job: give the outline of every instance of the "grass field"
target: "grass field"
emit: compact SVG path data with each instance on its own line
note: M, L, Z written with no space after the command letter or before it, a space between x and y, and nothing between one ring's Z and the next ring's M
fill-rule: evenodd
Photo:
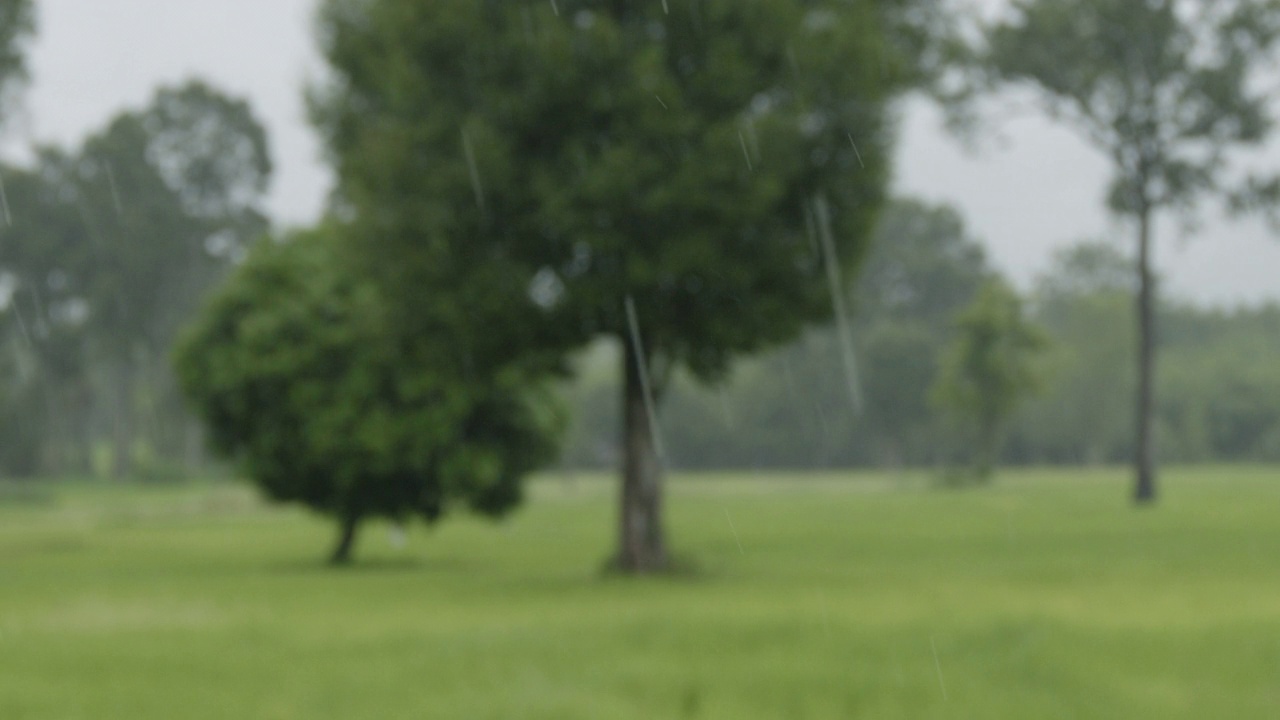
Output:
M0 719L175 718L1028 718L1280 718L1280 469L1183 469L1166 473L1163 503L1153 511L1130 509L1122 471L1010 473L986 490L932 493L919 482L881 476L692 476L673 479L669 511L672 542L699 568L689 576L636 580L604 577L598 570L612 541L612 485L594 480L543 479L519 515L498 526L457 517L432 530L413 528L407 549L391 548L383 525L368 526L351 569L332 570L319 564L333 537L328 523L300 511L263 507L244 487L221 485L148 489L73 487L0 504Z

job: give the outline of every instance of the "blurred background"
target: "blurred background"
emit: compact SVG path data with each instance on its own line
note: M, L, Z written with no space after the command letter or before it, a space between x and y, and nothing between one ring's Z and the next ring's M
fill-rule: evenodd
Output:
M727 718L1270 718L1280 704L1280 320L1280 0L223 0L0 0L0 718L192 717Z
M948 343L944 326L988 274L1001 274L1014 285L1055 342L1044 391L1020 409L1002 460L1019 464L1116 463L1130 456L1132 374L1125 359L1133 343L1124 267L1132 253L1130 238L1101 202L1109 171L1107 159L1070 130L1023 106L966 145L946 132L935 104L909 96L898 106L890 188L896 200L873 243L877 257L862 272L883 275L855 286L854 341L863 360L862 381L878 395L857 419L824 389L844 373L832 330L814 329L792 346L740 362L728 382L709 391L678 380L661 413L672 428L670 460L674 468L915 466L936 463L939 437L931 417L928 369L904 367L894 353L938 355ZM123 114L143 112L157 89L200 79L248 105L270 147L271 171L253 205L265 226L304 226L319 219L334 178L306 116L302 86L326 73L313 39L313 2L284 0L266 5L239 0L213 5L136 0L87 5L70 0L36 2L39 30L25 48L31 81L8 104L3 156L14 172L40 168L39 152L57 151L73 158ZM1280 372L1269 359L1277 341L1280 247L1260 217L1232 220L1210 206L1192 232L1172 218L1158 221L1164 241L1154 251L1165 321L1158 430L1162 454L1175 461L1271 461L1280 457ZM136 366L140 384L131 398L119 399L104 358L89 356L80 336L94 335L98 315L75 313L59 329L31 291L33 273L56 273L57 257L32 261L9 255L5 261L8 384L3 399L3 472L8 478L107 474L112 454L128 451L139 460L138 472L174 477L198 472L207 461L195 426L173 394L165 353L182 318L172 317L127 364ZM617 462L616 351L605 344L583 355L581 375L565 388L576 421L561 462L567 467L610 468ZM210 282L182 282L161 302L193 311ZM932 247L970 254L965 266L930 261ZM8 190L15 218L32 221L17 187ZM186 273L187 258L177 253L153 272ZM1257 150L1261 163L1280 161L1276 142ZM759 382L759 376L780 377L785 364L792 386ZM162 244L164 227L139 229ZM900 267L890 288L881 266ZM907 327L930 330L928 339L911 335ZM926 297L941 282L955 290ZM17 326L25 309L28 336ZM112 269L125 278L134 268Z

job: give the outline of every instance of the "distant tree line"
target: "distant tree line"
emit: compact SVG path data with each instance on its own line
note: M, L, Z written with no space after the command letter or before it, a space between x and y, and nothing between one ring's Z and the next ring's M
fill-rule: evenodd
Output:
M1265 141L1272 126L1269 100L1252 91L1254 74L1280 42L1280 1L1206 4L1109 0L1023 0L971 38L947 3L919 0L874 3L708 0L690 5L390 0L326 0L318 5L317 38L330 73L308 90L309 108L338 180L324 218L313 229L273 233L260 207L271 169L265 134L246 104L197 81L159 90L148 107L120 113L76 148L37 147L33 163L0 169L0 472L13 477L80 473L156 478L204 467L204 436L275 499L302 502L340 521L334 561L348 560L358 523L367 516L438 518L453 504L497 516L519 503L521 477L552 462L562 429L556 385L575 418L563 464L620 470L616 568L637 573L667 570L662 476L668 467L945 467L954 482L986 479L998 463L1135 462L1135 500L1155 499L1155 454L1178 460L1264 460L1276 457L1275 308L1210 311L1161 299L1149 261L1154 216L1217 196L1239 211L1280 207L1280 180L1230 177L1227 153ZM1135 226L1134 258L1098 242L1069 248L1025 296L994 270L953 209L887 196L899 100L926 93L964 122L975 95L1009 85L1032 89L1053 116L1072 121L1116 162L1107 207ZM21 49L33 26L29 2L0 0L0 99L24 77Z
M202 430L185 408L174 382L168 354L179 327L191 317L207 293L269 226L261 207L271 169L265 132L245 103L195 81L157 91L148 107L120 113L76 148L39 147L29 166L0 166L5 205L0 224L0 410L0 473L8 477L100 474L122 478L179 476L203 463Z
M673 387L660 419L673 467L693 469L732 468L946 467L962 459L969 445L964 428L951 423L933 395L958 329L956 321L997 274L954 210L910 200L892 202L878 227L872 249L852 290L856 311L850 324L864 401L859 409L849 402L838 334L833 327L815 328L794 344L737 363L724 383L707 387L680 378ZM1130 359L1135 345L1133 264L1116 242L1082 242L1061 250L1022 299L1029 321L1040 328L1047 343L1034 368L1039 382L1009 419L997 461L1028 465L1121 464L1132 458L1136 372ZM1166 299L1159 304L1161 369L1155 419L1158 457L1171 462L1280 462L1280 367L1272 361L1280 351L1280 304L1209 309L1184 300ZM581 357L579 378L565 389L574 417L562 464L582 469L611 467L616 458L617 431L611 421L615 392L607 358L617 350L603 343Z
M0 250L0 279L7 303L0 315L0 364L7 380L0 395L0 472L6 477L104 474L118 476L181 477L208 465L202 429L185 408L173 380L167 353L179 326L267 226L259 205L269 169L263 132L245 106L200 83L162 90L148 108L123 113L73 151L44 147L32 167L0 167L10 211ZM785 347L738 361L725 381L707 386L676 372L660 413L661 429L673 467L939 467L956 459L965 445L932 396L960 313L997 274L955 210L904 199L889 204L850 292L856 374L851 379L835 327L816 327ZM1022 464L1120 463L1132 456L1134 372L1128 361L1134 344L1132 263L1115 244L1087 243L1066 249L1023 299L1030 317L1051 339L1040 369L1042 388L1010 420L999 461ZM1162 368L1155 424L1160 458L1181 461L1280 461L1280 372L1270 360L1280 349L1280 307L1272 305L1223 310L1170 300L1160 304ZM578 379L561 387L574 419L561 463L574 468L617 467L620 437L616 348L601 342L578 357ZM199 122L221 132L195 137ZM860 405L850 401L850 381L860 391Z
M620 345L614 414L620 425L617 549L610 561L622 572L658 572L671 566L665 534L663 433L653 420L678 375L711 381L721 378L736 358L783 344L840 311L842 279L862 255L887 189L895 101L934 84L943 14L932 0L873 3L711 0L692 4L442 0L325 0L318 15L320 50L332 73L310 93L312 113L337 174L333 212L341 224L350 269L375 279L408 345L433 345L429 367L460 368L459 385L482 385L510 364L531 370L559 370L581 348L603 338Z

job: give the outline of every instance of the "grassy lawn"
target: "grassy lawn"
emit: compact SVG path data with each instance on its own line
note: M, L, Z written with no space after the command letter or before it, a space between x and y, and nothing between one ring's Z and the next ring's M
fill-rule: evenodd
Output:
M215 485L181 488L62 488L50 497L14 495L0 505L0 719L189 718L1028 718L1280 718L1280 469L1188 469L1166 472L1163 501L1155 510L1132 510L1123 471L1008 473L988 490L926 492L918 479L867 475L737 475L676 477L671 484L670 529L673 542L698 568L687 576L637 581L603 577L598 570L612 542L612 485L597 479L544 479L523 511L498 527L459 517L431 530L415 526L406 549L391 548L383 525L367 526L353 568L334 571L320 564L334 533L329 523L301 511L263 507L244 487Z

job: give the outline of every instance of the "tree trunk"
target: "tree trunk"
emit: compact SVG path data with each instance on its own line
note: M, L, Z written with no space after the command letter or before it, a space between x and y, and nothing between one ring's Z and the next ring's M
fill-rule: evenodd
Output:
M633 337L623 337L624 352L623 413L623 460L620 506L620 542L617 564L618 569L629 574L658 572L666 569L668 564L662 521L662 469L656 452L650 413L657 398L646 397L647 359Z
M330 565L344 565L350 563L352 551L356 537L359 518L355 513L345 513L341 516L339 540L330 557Z
M1136 419L1136 442L1134 459L1136 475L1134 502L1140 505L1153 503L1156 498L1156 484L1154 462L1152 425L1154 404L1153 391L1155 336L1154 297L1153 279L1150 267L1151 215L1150 208L1144 205L1139 215L1139 225L1137 267L1139 284L1137 301L1138 333L1138 377Z

